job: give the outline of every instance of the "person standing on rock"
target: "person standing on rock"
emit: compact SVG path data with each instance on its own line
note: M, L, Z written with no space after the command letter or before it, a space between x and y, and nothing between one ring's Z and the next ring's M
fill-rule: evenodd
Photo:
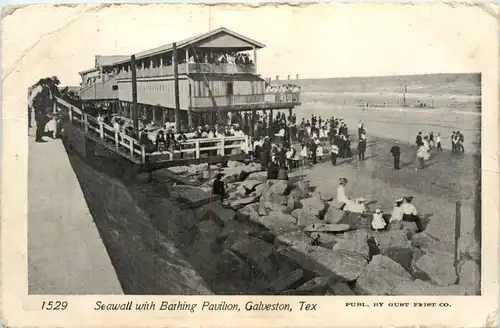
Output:
M401 153L400 148L397 141L396 143L395 141L395 145L393 145L390 151L394 159L394 170L400 170L400 157Z
M414 223L417 225L418 231L416 232L420 232L424 231L422 222L419 216L416 208L412 203L413 197L411 196L406 196L402 205L401 204L403 216L402 217L403 221L416 222Z

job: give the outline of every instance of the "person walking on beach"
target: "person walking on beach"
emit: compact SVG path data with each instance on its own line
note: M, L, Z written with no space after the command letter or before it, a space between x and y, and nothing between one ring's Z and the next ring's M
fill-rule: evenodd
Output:
M400 157L401 151L397 141L396 143L395 141L395 145L393 145L390 151L393 157L394 161L394 169L396 170L400 170Z
M427 155L427 148L422 144L421 144L418 149L417 152L417 156L419 163L420 169L424 169L425 167L425 159Z
M335 166L337 165L337 159L339 152L339 147L335 144L334 143L331 147L331 157L332 165Z
M431 150L435 145L434 134L432 131L429 135L429 146Z
M406 196L402 205L400 206L402 207L403 217L402 216L403 221L415 222L417 226L418 230L417 232L421 232L424 230L422 221L418 215L418 213L416 207L411 203L413 199L413 196Z
M364 132L358 143L358 157L360 161L364 161L365 157L366 145L366 138L364 134Z
M423 142L422 137L422 132L419 132L416 138L416 142L417 148L419 148Z
M451 138L452 144L452 153L456 153L457 151L458 136L456 131L453 131Z
M436 139L437 151L441 151L442 152L441 138L441 134L439 132L436 137Z
M458 138L458 144L457 142L458 147L457 151L461 153L462 155L465 152L464 147L464 135L459 131L457 132Z

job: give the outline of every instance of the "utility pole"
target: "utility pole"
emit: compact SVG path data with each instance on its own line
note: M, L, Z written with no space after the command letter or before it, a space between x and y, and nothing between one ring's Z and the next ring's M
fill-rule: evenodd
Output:
M175 108L175 120L176 128L177 132L179 132L181 127L180 122L180 112L179 95L179 91L178 70L178 57L176 43L173 43L173 56L174 78L174 86Z
M136 68L135 55L132 55L131 58L132 83L132 114L133 126L134 134L137 138L138 136L138 118L137 97L137 85Z

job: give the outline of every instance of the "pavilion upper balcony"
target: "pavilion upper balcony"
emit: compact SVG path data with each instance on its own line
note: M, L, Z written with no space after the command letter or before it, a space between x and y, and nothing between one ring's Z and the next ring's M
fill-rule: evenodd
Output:
M183 63L178 65L178 74L209 74L213 75L224 74L234 75L239 74L256 74L256 68L254 64L246 64L212 63ZM137 72L136 74L137 78L144 78L168 76L174 76L174 71L173 66L160 66L162 67L137 68ZM117 79L131 79L132 75L131 71L122 70L116 74Z

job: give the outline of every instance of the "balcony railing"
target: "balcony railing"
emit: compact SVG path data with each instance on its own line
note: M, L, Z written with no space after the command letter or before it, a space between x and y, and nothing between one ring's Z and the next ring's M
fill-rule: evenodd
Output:
M189 73L197 73L220 74L255 74L256 70L255 66L252 64L220 64L198 63L189 63Z
M195 73L216 74L255 74L256 70L255 65L229 64L218 64L196 63L190 63L188 64L184 63L178 65L178 70L179 74ZM139 68L137 70L137 78L141 78L165 76L170 76L174 74L173 66L161 66L163 67L147 68L143 69ZM118 79L132 78L131 71L122 71L116 75Z
M217 106L228 106L237 105L254 104L277 103L291 103L300 101L300 93L296 92L292 92L288 93L259 94L241 95L237 95L215 96L213 97L215 101ZM208 107L213 106L212 99L211 97L191 97L191 107Z

